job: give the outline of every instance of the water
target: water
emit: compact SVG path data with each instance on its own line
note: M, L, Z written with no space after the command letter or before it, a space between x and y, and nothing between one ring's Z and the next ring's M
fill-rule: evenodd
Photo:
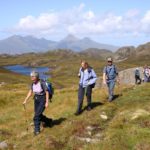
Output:
M4 68L13 72L14 72L25 75L30 76L30 73L34 70L38 72L39 72L41 80L42 79L46 79L50 77L50 76L45 74L47 71L48 73L50 69L47 67L38 67L34 68L30 67L26 67L21 65L15 65L11 66L5 66Z

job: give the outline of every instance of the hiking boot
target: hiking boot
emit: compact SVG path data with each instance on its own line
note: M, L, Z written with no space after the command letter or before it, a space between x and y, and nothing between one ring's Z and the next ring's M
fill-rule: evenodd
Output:
M74 115L77 116L81 114L81 111L77 111L77 113L76 111Z
M88 106L87 109L87 111L91 111L92 109L92 108Z
M40 134L40 131L36 131L38 132L34 132L35 137L36 136Z

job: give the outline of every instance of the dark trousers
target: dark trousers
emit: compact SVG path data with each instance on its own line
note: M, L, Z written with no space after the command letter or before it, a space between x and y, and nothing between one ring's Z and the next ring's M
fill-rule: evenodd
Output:
M84 96L86 93L87 101L87 107L91 107L91 103L92 91L92 87L90 86L84 88L80 85L79 84L78 95L78 103L77 112L80 112L82 108Z
M136 75L135 76L135 83L137 84L141 84L141 80L140 76Z
M34 119L34 125L35 129L34 130L35 132L39 132L40 130L40 123L43 122L48 123L49 119L50 118L48 118L41 113L43 113L45 109L46 97L45 95L35 95L34 98L34 116L33 121Z

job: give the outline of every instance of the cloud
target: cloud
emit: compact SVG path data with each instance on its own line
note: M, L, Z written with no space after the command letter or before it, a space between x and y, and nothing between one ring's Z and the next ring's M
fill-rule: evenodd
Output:
M143 29L141 29L145 34L149 34L150 32L150 10L148 11L147 11L143 18L141 20L141 28Z
M140 36L140 34L148 34L150 31L150 10L146 12L143 16L141 16L140 11L136 9L129 10L123 14L119 15L114 14L116 13L111 12L103 14L98 14L96 13L92 10L86 10L86 5L82 2L78 7L74 7L70 9L63 11L58 12L52 11L48 13L43 13L36 17L31 15L21 18L15 26L8 30L12 33L18 33L29 34L39 36L47 36L51 35L52 36L57 34L58 36L63 34L64 35L71 33L77 35L81 35L88 36L92 35L99 36L117 36L121 37L128 36Z

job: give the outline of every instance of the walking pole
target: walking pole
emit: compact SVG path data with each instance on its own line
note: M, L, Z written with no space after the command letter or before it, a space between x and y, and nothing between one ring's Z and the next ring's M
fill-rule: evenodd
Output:
M25 116L25 122L27 126L26 131L27 129L27 133L29 131L28 124L27 113L26 109L26 105L24 103L23 106L25 113L24 112Z

